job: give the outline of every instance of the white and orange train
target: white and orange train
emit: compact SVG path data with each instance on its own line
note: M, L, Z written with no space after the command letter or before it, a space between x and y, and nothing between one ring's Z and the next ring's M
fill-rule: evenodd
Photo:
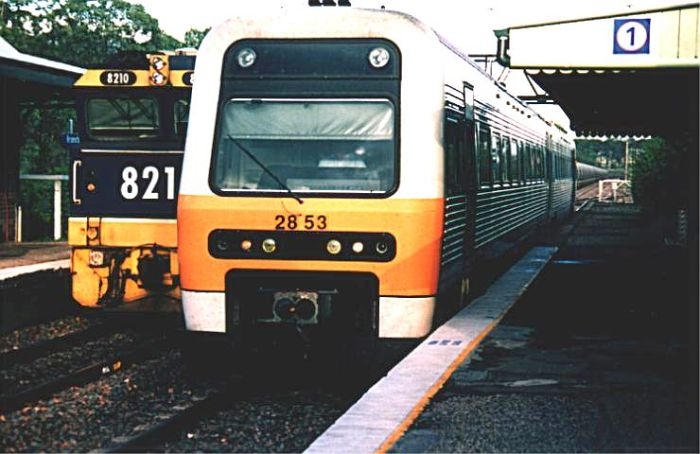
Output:
M499 241L572 213L575 186L573 133L540 116L496 83L462 53L421 22L405 14L375 10L325 8L273 16L234 18L211 30L199 49L178 204L178 238L183 310L188 330L234 334L284 326L302 330L325 330L384 338L418 338L428 334L438 313L463 298L480 255Z

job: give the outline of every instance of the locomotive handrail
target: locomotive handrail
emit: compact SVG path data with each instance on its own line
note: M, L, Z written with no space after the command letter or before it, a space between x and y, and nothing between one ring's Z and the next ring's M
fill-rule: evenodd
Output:
M72 200L74 204L79 205L82 203L81 199L77 197L77 169L82 165L82 161L78 160L73 161L72 174Z

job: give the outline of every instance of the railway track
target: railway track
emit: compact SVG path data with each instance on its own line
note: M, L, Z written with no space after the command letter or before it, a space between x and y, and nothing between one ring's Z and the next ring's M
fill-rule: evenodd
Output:
M142 452L153 451L154 446L160 446L174 438L184 429L224 408L226 404L231 401L234 394L231 383L226 390L218 391L212 391L204 396L194 396L189 404L174 406L170 412L159 414L154 418L156 422L150 425L137 427L133 433L127 436L116 437L108 447L97 451L109 453Z
M334 393L321 393L322 398L315 394L320 392L313 387L321 385L312 381L303 386L297 384L270 389L267 384L246 379L242 376L233 376L217 389L211 388L202 396L193 396L188 404L175 406L150 417L151 423L138 426L128 435L116 437L97 452L183 452L202 451L206 452L301 451L328 427L353 401Z
M596 200L598 188L597 183L589 185L576 190L575 211L585 210L592 203Z
M52 339L47 337L56 327L52 326L34 341L23 333L11 335L21 340L17 348L0 354L2 380L6 386L0 387L0 436L6 451L92 451L111 452L204 450L208 451L301 450L332 423L351 402L348 393L325 389L331 380L321 379L317 362L282 354L276 359L255 360L259 372L242 374L243 367L232 357L227 362L233 365L226 375L192 376L180 352L188 344L180 331L158 329L152 322L139 329L99 320L97 324L70 331L64 329ZM239 425L257 431L249 436L226 432ZM303 421L298 428L290 429L285 426L295 420ZM30 331L36 335L36 325Z
M0 395L0 413L8 413L19 409L26 405L49 397L55 393L73 386L80 386L96 380L106 375L112 374L124 369L136 363L153 357L164 349L172 346L173 340L167 337L161 337L154 339L150 339L124 352L113 354L104 359L57 377L14 393Z
M47 356L53 353L69 349L95 340L101 338L106 337L119 331L119 327L115 325L103 324L98 324L80 331L67 333L51 339L47 339L18 349L6 351L0 355L0 364L4 368L8 368L20 363L27 363L43 356Z

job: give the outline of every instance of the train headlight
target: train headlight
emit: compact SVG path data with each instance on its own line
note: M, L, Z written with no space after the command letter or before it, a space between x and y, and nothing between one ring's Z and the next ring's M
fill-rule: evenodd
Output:
M290 298L286 297L281 297L274 302L273 307L273 312L279 319L283 320L287 320L293 317L296 311L296 306L294 302Z
M296 308L296 314L299 319L303 320L308 321L312 319L316 316L317 308L316 303L312 300L306 297L302 297L297 301Z
M158 57L156 57L151 60L151 64L155 70L160 71L162 71L165 67L165 62L162 58Z
M93 183L88 183L86 187L86 190L89 192L94 192L96 188L95 184Z
M357 254L361 253L364 249L364 245L362 242L358 241L353 243L352 248L353 252L357 253Z
M387 253L389 249L389 248L388 244L383 241L379 241L376 245L375 248L377 252L377 253L382 254L382 255Z
M243 240L240 245L241 250L248 252L251 250L252 246L252 242L249 240Z
M247 68L251 66L255 63L257 55L254 50L249 48L246 48L239 51L237 55L237 61L239 66L243 68Z
M229 243L227 240L223 239L218 239L216 242L216 247L219 251L224 252L228 250L229 248Z
M155 73L151 75L151 79L154 85L160 86L165 84L167 81L167 79L165 75L160 73Z
M267 253L271 253L275 251L276 249L276 243L274 239L268 238L269 239L265 239L262 243L262 247L263 251Z
M390 59L390 55L386 48L378 47L371 50L368 56L368 60L372 67L377 68L381 68L385 67L388 63Z
M341 243L338 240L332 239L327 242L326 248L329 253L333 255L337 255L341 251L342 247Z

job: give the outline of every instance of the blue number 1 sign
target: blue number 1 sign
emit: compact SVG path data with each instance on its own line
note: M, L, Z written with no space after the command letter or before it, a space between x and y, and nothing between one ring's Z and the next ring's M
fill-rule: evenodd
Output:
M615 19L614 24L614 33L613 54L649 54L650 32L650 19Z

